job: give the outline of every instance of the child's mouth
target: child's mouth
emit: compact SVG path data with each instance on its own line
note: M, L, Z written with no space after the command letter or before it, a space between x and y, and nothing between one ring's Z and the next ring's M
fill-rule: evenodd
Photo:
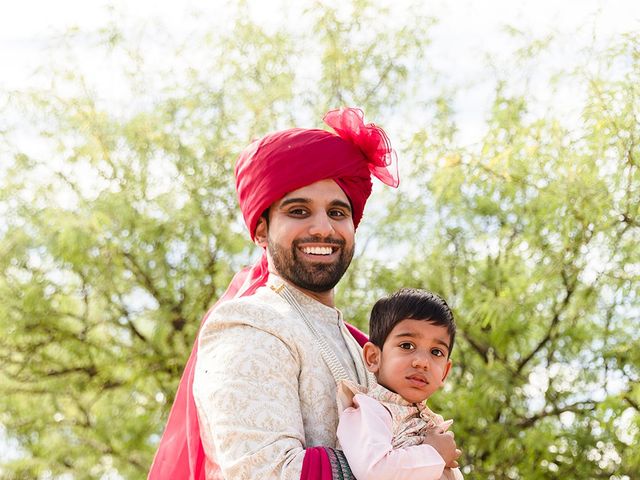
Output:
M414 375L407 377L407 379L412 384L416 386L421 387L427 385L429 383L425 377L418 375Z

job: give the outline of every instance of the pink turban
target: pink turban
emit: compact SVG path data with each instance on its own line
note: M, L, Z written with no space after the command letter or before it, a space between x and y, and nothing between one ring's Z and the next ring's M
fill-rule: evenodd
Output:
M321 130L295 128L269 134L251 144L241 153L236 165L236 187L243 216L252 238L259 218L269 206L290 192L324 179L333 179L342 188L352 204L354 227L360 222L366 202L372 190L371 173L390 186L396 187L398 183L397 164L395 154L384 131L373 124L364 124L362 111L354 108L344 108L328 112L323 120L337 132L336 134Z

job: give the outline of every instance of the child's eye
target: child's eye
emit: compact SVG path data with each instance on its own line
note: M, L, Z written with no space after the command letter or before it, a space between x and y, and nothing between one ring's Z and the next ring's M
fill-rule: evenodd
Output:
M442 357L446 355L444 353L442 350L433 348L431 351L432 354L438 357Z
M398 346L402 349L408 350L412 350L415 348L414 345L408 342L403 342L405 343L402 343Z

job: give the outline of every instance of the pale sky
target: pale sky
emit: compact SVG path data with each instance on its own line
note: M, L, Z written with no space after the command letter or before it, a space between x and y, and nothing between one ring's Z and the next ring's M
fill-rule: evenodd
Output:
M435 48L446 50L448 62L469 70L474 68L479 59L477 53L482 50L499 52L506 47L500 34L500 28L507 24L536 35L554 31L566 34L575 45L585 44L595 32L602 40L617 32L640 29L640 2L632 0L425 0L419 4L422 11L432 14L441 21L433 31ZM60 33L73 26L80 26L86 29L103 26L108 16L106 6L111 5L142 21L158 17L178 33L189 22L189 13L196 9L211 17L213 23L224 3L218 0L201 1L189 0L109 0L0 0L0 86L16 87L28 79L31 68L38 63L52 33ZM257 18L266 22L279 17L280 6L285 0L251 0ZM397 0L392 3L403 9L409 2ZM588 26L581 35L575 36L575 30L580 26ZM390 0L380 0L382 4Z
M617 33L640 30L640 0L425 0L417 3L421 12L435 17L440 21L433 29L429 60L434 68L441 72L446 81L469 90L461 93L456 105L460 130L472 141L481 126L487 103L489 85L481 86L483 76L487 76L487 52L507 66L514 47L513 42L504 32L503 26L510 25L520 30L529 38L538 38L550 33L556 34L557 51L545 60L566 67L581 49L593 44L604 45ZM85 30L102 27L109 18L107 7L113 6L129 18L145 22L158 18L177 37L188 34L193 10L201 11L200 16L213 24L221 18L220 12L227 2L216 0L201 1L189 0L18 0L0 0L0 90L19 89L33 81L33 68L43 63L52 36L78 26ZM282 20L282 6L287 0L250 0L254 13L254 19L267 24ZM378 0L395 5L398 12L406 9L409 2L404 0ZM569 94L564 100L570 110L572 98Z

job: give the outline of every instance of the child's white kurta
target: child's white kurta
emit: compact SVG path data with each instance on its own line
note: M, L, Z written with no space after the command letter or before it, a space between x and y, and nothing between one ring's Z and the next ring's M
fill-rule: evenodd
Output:
M356 478L360 480L458 480L463 478L459 469L445 469L445 462L433 447L423 443L423 436L429 432L446 430L451 423L433 412L424 405L409 403L401 397L381 386L377 386L370 390L344 382L339 387L338 401L341 412L337 433L340 445Z

